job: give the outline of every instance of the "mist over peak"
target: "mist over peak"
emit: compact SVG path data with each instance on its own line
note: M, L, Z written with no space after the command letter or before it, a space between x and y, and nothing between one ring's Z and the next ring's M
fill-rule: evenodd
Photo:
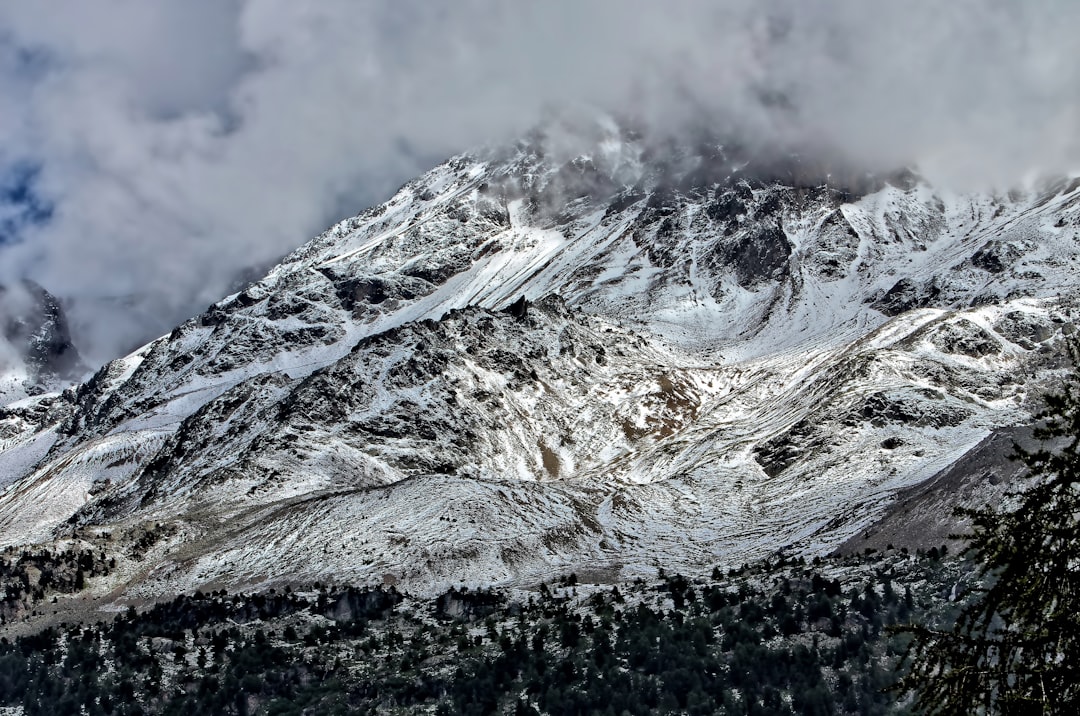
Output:
M92 11L74 0L44 6L15 4L0 11L0 90L12 110L0 117L0 173L35 166L33 190L0 198L0 216L28 216L24 204L51 208L37 220L21 222L0 257L6 281L29 276L70 303L75 341L98 363L167 330L220 297L244 268L268 263L338 219L385 198L392 189L443 158L483 144L513 144L551 107L594 107L682 146L698 135L736 137L753 157L802 157L804 164L840 166L855 174L915 166L932 182L960 189L1004 189L1031 175L1073 172L1080 164L1080 68L1072 36L1080 21L1080 6L1064 0L1030 3L989 0L866 2L851 0L687 0L672 7L642 0L558 0L537 5L475 0L444 6L418 0L377 2L252 0L98 4Z

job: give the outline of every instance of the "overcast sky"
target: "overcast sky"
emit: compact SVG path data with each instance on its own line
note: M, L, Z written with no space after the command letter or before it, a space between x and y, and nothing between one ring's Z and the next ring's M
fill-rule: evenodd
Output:
M581 103L634 113L671 130L693 113L733 117L765 139L837 147L872 164L914 162L935 178L961 186L1004 185L1033 170L1071 171L1080 166L1080 56L1076 48L1080 4L1072 0L458 0L0 0L0 282L31 276L69 303L80 349L98 363L161 333L220 298L240 270L270 261L304 242L335 221L358 212L440 159L482 143L511 140L535 123L547 107ZM794 109L779 113L761 106L762 92L784 92Z

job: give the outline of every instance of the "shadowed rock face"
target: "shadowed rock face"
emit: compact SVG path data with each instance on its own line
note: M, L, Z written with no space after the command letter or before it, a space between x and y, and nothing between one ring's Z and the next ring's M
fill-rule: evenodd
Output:
M904 277L898 281L879 299L873 303L874 308L889 316L895 316L914 309L932 305L941 295L941 290L936 280L920 283Z
M738 284L744 288L752 288L760 283L785 277L788 269L791 247L782 229L778 226L763 231L755 236L746 236L729 250L727 259L734 268Z
M52 379L59 380L71 380L86 370L78 351L72 342L66 317L58 299L36 283L25 281L19 288L17 297L13 290L0 286L0 315L4 316L3 335L24 360L29 373L28 378L31 383L37 385Z
M972 265L991 273L1002 273L1011 267L1024 253L1021 249L1008 243L996 240L988 242L974 253L971 258Z

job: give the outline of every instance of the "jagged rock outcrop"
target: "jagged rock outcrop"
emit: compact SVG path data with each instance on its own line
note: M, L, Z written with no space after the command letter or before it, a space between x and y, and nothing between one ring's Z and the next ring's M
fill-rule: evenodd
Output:
M0 405L32 395L44 393L75 380L87 370L72 340L66 317L59 300L39 285L29 280L8 287L0 286L0 319L2 326L0 337Z

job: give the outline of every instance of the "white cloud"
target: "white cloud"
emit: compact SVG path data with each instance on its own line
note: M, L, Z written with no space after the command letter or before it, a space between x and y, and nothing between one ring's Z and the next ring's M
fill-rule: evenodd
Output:
M831 146L872 164L913 161L956 182L1008 181L1029 169L1064 170L1080 161L1080 69L1071 34L1080 24L1080 5L1070 1L935 0L757 0L457 0L451 4L429 0L100 0L54 0L49 3L7 3L0 16L0 163L20 158L41 164L38 188L56 204L55 218L0 255L5 273L27 273L73 302L77 339L92 359L108 358L217 300L237 270L278 257L332 222L378 198L434 160L478 143L513 138L536 120L545 106L571 101L632 110L657 124L675 126L701 109L752 129L762 141ZM786 94L794 110L777 112L759 102L763 89Z

